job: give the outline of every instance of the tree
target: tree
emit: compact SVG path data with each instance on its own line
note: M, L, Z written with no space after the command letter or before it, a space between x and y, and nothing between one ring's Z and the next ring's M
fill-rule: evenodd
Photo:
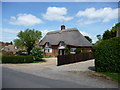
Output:
M118 24L115 24L114 28L113 26L111 30L106 30L103 34L103 38L101 39L105 40L115 37L116 37L116 35L118 27L120 27L120 23L116 23Z
M42 36L41 37L41 32L37 30L32 29L34 30L27 29L24 31L20 31L17 36L18 36L19 39L16 39L14 40L15 46L20 47L18 48L25 47L28 53L29 56L30 52L33 48L35 44L35 41L41 38Z
M100 34L96 36L98 40L101 40L101 35Z
M83 36L91 43L92 43L92 39L88 36Z

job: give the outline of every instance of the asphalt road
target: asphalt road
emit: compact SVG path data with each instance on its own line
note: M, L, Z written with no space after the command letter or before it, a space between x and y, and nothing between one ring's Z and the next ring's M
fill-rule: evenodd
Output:
M2 88L85 88L89 87L87 88L93 88L91 87L85 86L71 82L59 80L48 79L48 78L37 76L21 72L14 70L4 67L3 67L2 71L3 69L2 76L3 80L2 84Z

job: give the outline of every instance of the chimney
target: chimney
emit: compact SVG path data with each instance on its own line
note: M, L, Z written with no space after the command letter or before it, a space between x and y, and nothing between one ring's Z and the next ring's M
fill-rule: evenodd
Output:
M65 25L61 25L61 30L64 30L65 29Z

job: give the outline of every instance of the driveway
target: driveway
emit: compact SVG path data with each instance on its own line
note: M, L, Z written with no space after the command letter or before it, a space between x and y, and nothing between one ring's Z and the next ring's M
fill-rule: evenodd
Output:
M44 59L48 62L40 63L23 64L4 64L3 67L4 67L3 70L4 72L4 68L7 68L14 71L19 72L26 74L34 75L34 76L42 78L46 78L48 81L53 80L54 83L54 80L58 80L56 81L65 83L69 82L69 86L68 84L65 88L69 88L71 84L74 85L76 84L76 88L78 84L79 85L83 88L83 87L85 88L89 87L88 88L117 88L118 86L119 85L115 82L110 80L108 80L104 78L95 76L94 73L93 68L94 70L94 60L90 60L82 62L75 63L66 65L58 66L56 66L56 63L57 59L55 58L46 58ZM42 81L41 84L43 84ZM5 73L4 76L6 75Z

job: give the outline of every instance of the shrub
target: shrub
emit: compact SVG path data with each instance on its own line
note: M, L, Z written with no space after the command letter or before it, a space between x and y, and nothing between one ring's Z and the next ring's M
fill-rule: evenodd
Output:
M81 48L77 48L75 51L76 53L80 53L81 52Z
M42 53L41 48L36 48L32 49L31 53L33 56L34 60L40 60L43 56L43 51Z
M82 50L81 54L82 53L90 53L92 51L90 50Z
M2 63L32 63L33 61L33 57L31 56L2 56Z
M108 40L105 40L101 42L94 46L93 53L94 51L95 61L95 65L96 71L101 72L120 72L120 37L116 37Z

